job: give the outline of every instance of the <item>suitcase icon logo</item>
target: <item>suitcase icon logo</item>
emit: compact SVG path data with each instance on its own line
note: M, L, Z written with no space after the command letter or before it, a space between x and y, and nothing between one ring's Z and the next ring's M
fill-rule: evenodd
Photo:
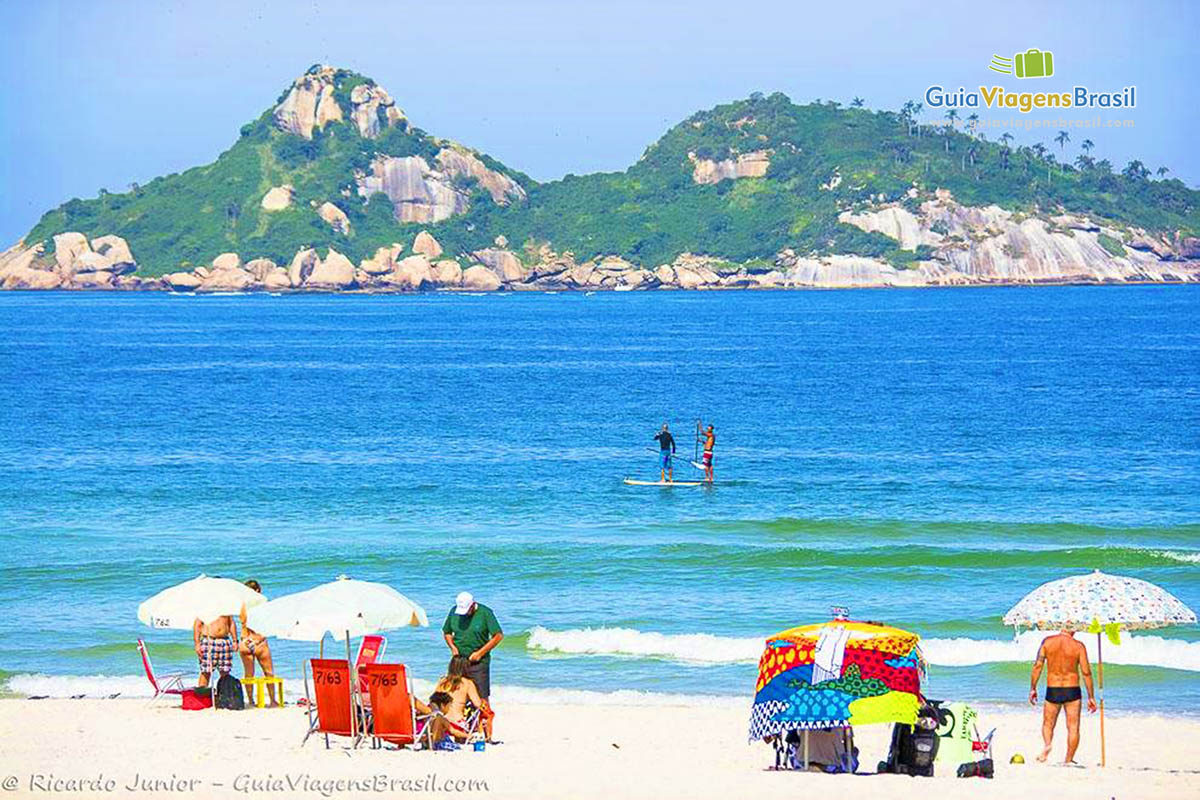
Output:
M1050 77L1054 74L1054 65L1053 54L1049 51L1042 51L1032 47L1023 53L1018 53L1011 58L993 55L988 69L1001 73L1015 75L1018 79Z

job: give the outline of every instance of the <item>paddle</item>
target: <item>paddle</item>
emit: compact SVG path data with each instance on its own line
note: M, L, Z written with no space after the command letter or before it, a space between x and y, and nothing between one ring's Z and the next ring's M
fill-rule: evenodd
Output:
M687 461L690 465L699 470L704 470L705 468L703 464L693 460L691 461ZM647 447L645 449L651 452L657 453L661 453L661 450L655 448ZM672 453L671 456L672 460L680 458L676 453Z

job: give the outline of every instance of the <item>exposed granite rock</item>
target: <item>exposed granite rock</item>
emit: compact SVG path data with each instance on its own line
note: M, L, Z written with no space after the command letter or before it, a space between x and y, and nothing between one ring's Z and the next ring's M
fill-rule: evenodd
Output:
M271 212L279 211L287 209L292 203L294 196L294 188L288 184L284 184L270 189L263 197L261 203L261 208L266 211Z
M489 268L479 265L469 267L462 274L462 286L466 289L480 291L494 291L501 287L500 278Z
M224 291L233 292L244 291L253 287L257 282L253 274L238 266L227 266L220 268L215 268L208 277L204 279L197 291L210 292Z
M472 152L460 146L445 147L437 153L436 160L440 168L452 178L464 179L473 178L478 182L479 186L488 192L494 202L499 205L505 205L512 201L522 201L526 199L526 192L516 181L504 174L490 169Z
M397 108L389 94L380 86L367 83L357 85L351 90L350 99L352 106L350 116L362 136L368 138L377 138L384 128L397 124L405 118L403 112Z
M287 270L277 267L267 274L262 280L264 288L268 291L284 291L292 288L292 282L289 277Z
M415 253L421 254L430 259L436 259L443 253L443 249L439 242L430 234L423 230L415 237L412 248Z
M858 214L847 211L840 214L838 218L840 222L853 225L867 232L877 232L898 241L901 249L914 250L921 244L936 246L941 242L942 236L922 227L920 220L911 212L902 206L896 205Z
M275 271L279 267L272 260L264 258L256 258L246 263L243 268L253 276L255 280L260 283L264 281L268 275Z
M299 287L304 285L315 268L321 262L317 253L314 249L304 249L297 252L288 268L288 277L292 287Z
M19 242L0 254L0 285L13 270L19 271L31 268L35 261L43 255L43 248L41 243L25 248L23 242Z
M237 253L227 252L219 255L212 260L211 267L214 272L227 270L238 269L242 266L240 257Z
M381 191L392 201L395 219L402 222L439 222L468 210L469 195L456 189L445 175L431 169L425 159L419 156L398 157L380 156L372 162L371 173L358 178L359 195L367 198Z
M290 91L274 111L274 123L281 129L311 140L314 129L321 130L330 122L344 120L343 113L334 96L334 69L322 66L296 79Z
M195 273L189 272L178 272L169 274L163 276L162 280L169 288L175 291L194 291L200 286L201 280Z
M372 258L363 260L360 264L360 269L371 276L387 274L395 269L395 258L398 253L400 246L394 244L391 248L385 247L379 247Z
M94 238L91 243L92 250L107 259L109 264L109 269L118 275L128 273L136 269L136 262L128 244L124 238L113 235L106 235Z
M524 266L518 257L510 251L496 248L489 248L475 252L471 254L481 263L494 271L502 282L520 282L525 276Z
M0 254L0 285L5 289L15 289L43 290L57 288L64 282L59 272L54 269L54 261L44 257L44 251L41 243L25 248L21 242Z
M86 238L83 234L76 232L64 232L53 237L55 249L54 257L58 267L59 272L68 274L74 271L74 261L78 256L91 251L90 247Z
M470 200L469 187L473 181L486 190L497 205L526 198L525 190L509 177L489 169L471 152L457 146L440 150L435 159L439 168L435 169L421 156L394 157L380 155L371 163L371 172L357 178L358 193L365 198L382 191L392 201L395 218L402 222L439 222L466 211Z
M449 259L439 261L434 264L434 277L437 284L444 286L459 286L463 281L463 270L457 261Z
M318 215L336 232L343 235L348 234L350 230L350 222L346 214L342 209L330 202L326 201L317 210Z
M416 255L405 258L398 263L394 271L383 277L384 282L401 288L418 290L432 285L435 281L431 265L424 255Z
M698 158L695 153L689 153L688 156L693 165L693 181L697 184L705 185L716 184L723 180L747 177L764 177L769 167L771 153L768 149L739 154L733 158L718 161Z
M355 267L350 260L340 253L331 248L326 257L315 265L304 284L305 288L324 290L337 290L350 288L356 285Z

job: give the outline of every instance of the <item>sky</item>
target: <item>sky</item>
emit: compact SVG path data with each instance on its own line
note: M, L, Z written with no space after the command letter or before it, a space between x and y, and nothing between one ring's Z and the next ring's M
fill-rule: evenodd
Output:
M287 0L108 2L103 0L0 3L0 67L8 78L0 94L0 244L4 248L24 235L44 212L74 197L86 198L212 161L312 63L326 63L355 70L385 86L416 126L474 147L539 180L626 168L667 129L695 111L757 92L782 91L798 102L863 97L870 108L897 109L906 99L922 100L928 85L1067 91L1076 84L1107 91L1137 85L1137 109L1107 116L1134 120L1133 128L1074 131L1063 155L1073 159L1085 137L1097 143L1092 155L1120 166L1137 157L1153 170L1163 165L1190 186L1200 186L1200 153L1192 144L1200 117L1200 84L1194 64L1195 31L1200 30L1200 2L1130 2L823 2L596 2L497 0L490 2L338 2ZM1056 75L1040 81L1019 80L987 70L992 54L1008 56L1034 47L1054 52ZM1018 143L1046 142L1056 154L1054 131L1016 132Z

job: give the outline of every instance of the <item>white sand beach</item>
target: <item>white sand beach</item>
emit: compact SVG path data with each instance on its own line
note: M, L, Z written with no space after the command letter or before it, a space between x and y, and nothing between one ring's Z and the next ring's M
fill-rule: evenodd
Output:
M336 739L329 750L316 738L300 748L306 717L300 708L235 712L185 712L165 704L152 708L143 700L0 700L0 738L3 742L2 787L8 797L29 797L56 794L84 797L172 796L179 797L336 797L415 792L430 796L477 795L498 798L797 798L814 793L888 799L912 790L943 798L1200 798L1200 768L1195 759L1195 742L1200 741L1200 720L1143 715L1108 715L1108 767L1098 768L1098 718L1086 718L1079 758L1085 769L1034 764L1040 741L1038 711L982 711L981 723L996 728L997 773L994 780L891 776L842 776L766 771L773 758L767 746L745 742L746 712L733 707L549 705L504 705L498 709L496 736L504 742L481 752L401 752L361 746L355 751ZM880 725L858 730L863 765L870 766L885 754L887 730ZM1020 752L1029 763L1009 766L1010 755ZM1063 743L1058 741L1054 755L1061 760Z

